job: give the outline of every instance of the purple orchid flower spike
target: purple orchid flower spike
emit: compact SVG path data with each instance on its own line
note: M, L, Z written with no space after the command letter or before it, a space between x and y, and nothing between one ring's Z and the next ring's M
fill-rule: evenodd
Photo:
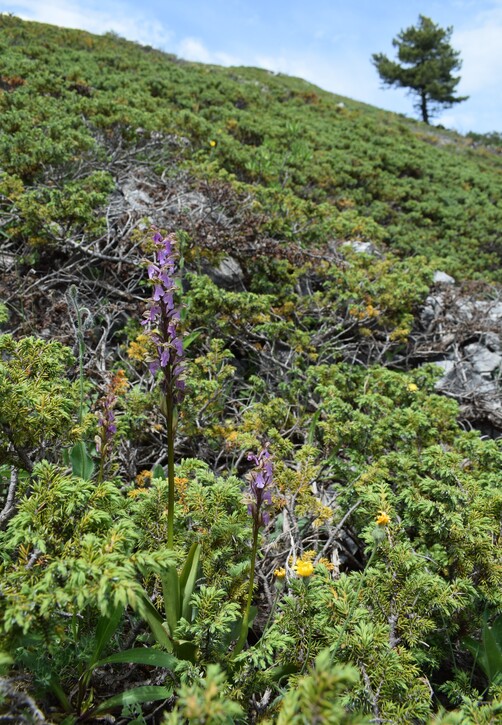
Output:
M98 476L99 483L103 480L104 474L114 447L114 440L117 433L117 419L115 409L120 395L124 393L127 389L129 384L123 370L117 370L112 376L107 383L106 392L99 402L98 423L97 435L95 436L96 450L100 457L100 466Z
M255 466L255 470L251 472L250 492L251 496L251 500L248 506L248 513L253 517L256 527L269 524L270 516L268 510L272 503L271 492L270 490L273 483L273 470L272 457L266 445L257 456L253 452L247 455L248 460L253 462Z
M185 368L183 362L183 347L179 312L176 308L174 300L177 289L176 279L177 259L174 236L170 235L164 238L160 233L155 233L153 240L155 245L154 260L147 265L148 276L154 286L152 298L142 324L145 326L156 351L155 359L149 361L149 369L153 375L161 368L164 375L164 391L177 403L181 402L184 390L184 382Z
M259 454L249 453L247 457L256 466L250 475L250 483L248 511L253 520L252 531L252 542L248 596L242 619L242 623L240 633L234 649L234 654L238 654L244 645L248 635L251 601L252 603L255 575L259 533L260 527L268 525L270 518L269 511L272 503L271 490L273 483L273 472L272 457L266 444Z
M153 260L147 264L148 276L153 286L152 297L142 323L149 338L153 353L148 361L150 371L154 376L158 372L162 372L163 412L166 421L167 451L168 505L167 514L167 547L172 550L174 539L174 508L175 504L174 447L176 421L175 408L183 399L185 388L185 371L180 314L175 305L175 297L179 290L176 280L177 264L176 241L173 235L163 236L158 232L153 236L154 249Z

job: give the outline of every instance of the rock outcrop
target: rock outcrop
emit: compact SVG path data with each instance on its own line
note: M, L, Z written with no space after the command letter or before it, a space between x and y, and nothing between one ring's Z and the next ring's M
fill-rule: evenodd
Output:
M469 292L456 286L454 279L443 273L436 273L435 279L436 283L421 312L420 320L421 330L418 335L420 356L442 368L443 374L436 384L437 390L458 400L465 418L485 428L493 427L498 432L502 431L502 301L493 288Z

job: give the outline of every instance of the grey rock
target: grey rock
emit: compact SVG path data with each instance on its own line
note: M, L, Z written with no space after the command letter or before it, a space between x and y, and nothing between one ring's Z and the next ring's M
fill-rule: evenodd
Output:
M455 279L446 273L438 270L434 272L433 281L436 284L445 284L450 285L455 284Z
M462 294L462 290L453 285L454 279L438 271L433 279L438 285L427 298L420 312L420 322L423 336L422 349L422 359L429 359L442 369L442 376L436 383L436 391L456 399L460 405L461 415L479 427L480 421L488 426L489 434L497 435L502 429L502 300L493 287L494 299L477 299L474 294ZM445 359L433 360L439 356Z
M14 267L16 263L16 255L6 252L0 252L0 268L6 269L10 269Z
M376 255L379 256L380 254L378 250L373 243L369 242L365 242L358 240L346 242L341 246L346 246L352 248L354 252L362 254Z
M444 376L440 379L439 383L450 373L454 370L455 366L455 362L453 360L445 359L446 360L434 361L435 365L442 368L444 372Z
M421 311L420 316L421 321L424 326L427 327L433 322L439 313L442 307L441 295L435 296L429 295L426 299Z
M150 207L153 203L152 198L142 189L138 186L138 182L133 178L131 178L126 180L122 186L122 192L129 206L135 210L143 210Z
M226 256L220 263L218 267L208 267L204 270L215 284L226 289L234 289L239 288L242 286L244 275L243 271L238 261L234 258L230 256Z
M475 317L481 317L490 322L500 323L502 331L502 301L497 301L475 300L467 299L458 303L459 310L466 319L471 319Z
M423 326L427 328L435 319L435 313L434 308L430 305L425 305L422 309L420 313L420 320Z
M487 348L492 351L495 352L502 350L502 340L500 336L493 332L487 332L483 335L483 339L482 341Z
M488 307L488 315L491 320L495 322L500 322L502 327L502 302L497 302Z
M455 365L453 369L436 383L436 389L441 392L446 392L450 395L460 400L480 396L493 396L497 395L497 385L495 381L488 380L473 370L469 364L462 363Z
M502 365L502 356L496 352L492 352L487 348L485 346L478 343L474 343L466 346L464 350L475 371L481 374L490 374Z

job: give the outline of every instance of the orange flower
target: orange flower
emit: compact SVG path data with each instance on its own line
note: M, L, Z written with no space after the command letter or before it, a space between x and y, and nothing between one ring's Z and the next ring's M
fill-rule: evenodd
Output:
M125 392L129 386L129 382L123 369L119 369L112 378L111 386L115 394L118 395Z

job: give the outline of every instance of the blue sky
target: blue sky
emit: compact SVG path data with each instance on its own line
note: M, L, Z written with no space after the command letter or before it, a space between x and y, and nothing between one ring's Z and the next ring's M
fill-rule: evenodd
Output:
M62 26L85 29L98 34L113 30L124 37L168 51L186 59L223 65L251 65L302 77L328 90L393 111L414 115L412 98L403 90L384 90L370 58L373 52L383 52L394 57L392 38L402 29L416 23L419 14L426 15L443 27L453 26L452 46L460 51L463 64L457 94L470 96L469 100L444 111L434 121L465 133L470 130L479 132L502 131L502 0L159 0L19 0L11 2L0 0L0 11L13 13L23 18Z

